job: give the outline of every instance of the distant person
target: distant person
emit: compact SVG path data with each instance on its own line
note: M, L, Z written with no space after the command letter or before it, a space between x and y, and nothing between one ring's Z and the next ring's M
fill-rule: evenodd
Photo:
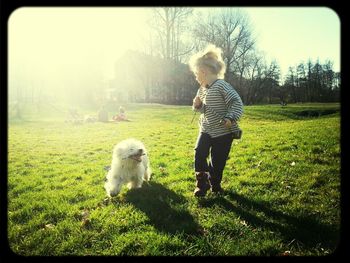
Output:
M108 111L107 111L105 106L102 106L98 113L98 121L101 122L108 122Z
M22 115L19 103L18 101L15 101L14 104L15 117L21 119L22 117Z
M77 109L75 108L69 108L68 111L68 115L66 120L64 121L67 122L72 122L74 124L80 124L84 121L83 120L80 114L79 114Z
M92 123L97 121L97 118L95 116L89 115L85 115L84 118L84 122L88 123Z
M281 104L280 102L281 106L286 106L288 104L283 100L281 100Z
M199 121L199 133L195 148L195 164L196 187L193 194L197 197L203 197L211 187L212 193L223 193L221 185L223 171L230 151L233 139L239 137L240 130L237 123L243 113L243 104L241 98L232 86L223 79L226 67L221 54L223 50L210 44L204 51L196 54L191 57L189 64L200 86L194 99L192 109L201 113ZM210 159L209 165L207 159L210 153Z
M77 109L75 108L70 108L69 111L69 113L73 120L74 119L79 119L80 117L80 116Z
M113 120L118 121L128 121L127 117L126 116L125 108L121 106L119 108L119 113L117 115L113 116Z

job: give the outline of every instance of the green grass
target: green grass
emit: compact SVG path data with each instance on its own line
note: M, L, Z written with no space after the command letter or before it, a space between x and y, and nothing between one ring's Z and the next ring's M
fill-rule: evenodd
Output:
M321 256L331 254L337 247L339 239L340 219L340 127L339 104L293 104L283 107L276 105L246 106L240 125L244 132L242 139L234 141L223 177L223 187L227 192L222 196L215 196L209 192L206 198L198 199L193 197L195 181L193 173L193 149L198 131L196 120L191 124L193 114L189 106L176 106L132 104L127 106L128 116L132 121L119 123L89 123L78 125L64 122L64 114L47 109L40 117L35 110L24 116L24 120L10 120L8 132L8 236L10 248L19 255L200 255L265 256L289 254L299 256ZM120 195L108 201L103 187L106 171L104 167L110 165L113 146L121 140L132 137L143 141L148 150L153 173L151 182L136 190L129 190L124 186ZM319 113L320 117L311 117L299 112L311 111Z

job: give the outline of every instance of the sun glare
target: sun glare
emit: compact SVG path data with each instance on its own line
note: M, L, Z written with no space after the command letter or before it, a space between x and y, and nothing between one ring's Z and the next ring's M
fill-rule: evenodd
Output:
M141 39L147 31L146 20L148 8L123 8L116 8L19 8L12 13L9 20L9 53L10 69L21 68L26 71L25 74L34 76L39 71L52 74L63 69L68 69L76 71L84 71L86 67L99 67L103 70L102 74L107 75L112 74L114 61L129 49L140 49Z

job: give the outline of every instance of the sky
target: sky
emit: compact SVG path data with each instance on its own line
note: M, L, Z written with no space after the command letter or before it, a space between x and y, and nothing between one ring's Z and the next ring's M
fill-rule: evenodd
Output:
M147 13L145 8L59 8L21 8L14 11L9 18L8 25L9 37L8 35L10 61L16 62L33 67L33 65L49 74L50 68L54 71L58 68L66 67L73 67L76 69L83 68L90 64L103 69L103 74L106 79L113 75L114 61L119 57L128 49L141 49L142 46L139 40L145 37Z
M131 8L121 7L97 8L59 7L45 8L24 7L16 10L11 14L8 23L9 64L10 84L14 82L18 74L27 75L36 80L49 82L53 85L64 76L76 76L83 77L87 75L101 74L102 81L108 81L113 75L115 61L128 49L137 49L142 51L149 36L149 28L147 24L149 17L150 8L144 7ZM340 20L334 11L325 7L292 7L272 8L262 7L250 8L240 8L248 14L256 40L257 48L264 52L266 61L276 60L280 66L282 74L286 74L289 66L294 66L309 59L315 62L318 58L322 64L328 59L334 62L333 70L340 71ZM195 8L195 10L203 10L206 8Z
M258 8L242 8L249 16L257 38L257 46L265 53L267 58L271 60L275 59L281 67L282 74L286 74L289 66L295 66L301 62L305 62L309 59L314 62L318 59L324 64L327 59L333 61L333 71L340 71L340 25L340 19L335 11L326 7L292 7L274 8L260 7Z

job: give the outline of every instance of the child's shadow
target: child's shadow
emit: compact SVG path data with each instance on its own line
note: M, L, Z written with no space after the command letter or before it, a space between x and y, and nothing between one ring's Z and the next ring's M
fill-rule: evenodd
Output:
M312 248L322 244L331 248L335 247L339 239L339 232L336 225L322 223L317 217L311 216L306 214L302 215L293 215L272 209L273 205L265 201L256 201L245 197L239 194L228 191L226 197L220 197L212 199L204 200L199 204L204 207L211 207L215 205L218 205L227 210L235 213L242 219L252 226L279 232L287 240L296 240L302 243L305 247ZM266 217L263 218L256 216L254 212L263 212Z
M179 195L160 184L155 182L144 183L141 189L130 189L125 195L125 201L130 203L147 215L152 225L159 231L171 234L180 233L180 232L188 234L195 234L199 233L200 226L195 221L193 217L186 208L186 200L183 196Z

